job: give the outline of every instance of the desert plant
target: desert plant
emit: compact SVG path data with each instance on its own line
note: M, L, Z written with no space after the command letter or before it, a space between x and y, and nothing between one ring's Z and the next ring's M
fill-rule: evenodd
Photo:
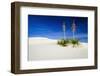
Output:
M79 43L79 40L77 39L68 39L64 40L66 39L60 39L62 40L58 40L57 44L58 44L62 46L67 46L68 44L72 44L74 48L77 44L78 47Z
M58 44L63 46L67 46L67 45L69 42L69 40L65 39L67 40L63 39L60 39L62 40L58 40Z
M79 40L77 39L71 39L70 41L72 45L73 43L73 47L76 47L74 46L79 45Z

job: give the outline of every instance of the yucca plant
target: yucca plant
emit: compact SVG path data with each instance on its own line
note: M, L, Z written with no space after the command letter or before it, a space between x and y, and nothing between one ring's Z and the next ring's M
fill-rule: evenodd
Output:
M74 47L79 45L79 40L77 39L68 39L64 40L66 39L60 39L62 40L58 40L58 44L62 46L68 46L68 44L72 44L73 46Z
M58 40L58 44L62 46L67 46L69 42L66 38L66 40L64 39L60 39L62 40Z
M66 39L66 33L65 35L66 31L66 26L64 21L63 24L63 39L59 40L58 41L57 43L62 46L67 46L68 44L72 44L74 48L76 46L74 45L79 45L79 40L75 39L75 35L74 35L76 30L76 26L75 21L74 19L72 25L73 38L74 39Z
M79 44L79 40L77 39L71 39L70 41L74 48L77 44L78 47Z

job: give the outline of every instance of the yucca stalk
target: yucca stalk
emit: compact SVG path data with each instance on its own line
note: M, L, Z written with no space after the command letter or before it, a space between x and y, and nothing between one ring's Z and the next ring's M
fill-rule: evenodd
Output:
M66 26L64 21L63 24L63 35L65 37L63 37L65 41L66 37Z
M75 39L75 35L76 27L75 21L73 20L72 26L73 38L74 39Z

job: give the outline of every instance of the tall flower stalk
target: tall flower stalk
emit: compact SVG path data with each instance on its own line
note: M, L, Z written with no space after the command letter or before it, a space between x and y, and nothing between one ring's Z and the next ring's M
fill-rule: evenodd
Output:
M76 27L75 20L73 20L72 26L73 38L74 39L75 39L75 35Z
M66 37L66 26L64 21L63 24L63 35L65 37L63 37L65 41Z

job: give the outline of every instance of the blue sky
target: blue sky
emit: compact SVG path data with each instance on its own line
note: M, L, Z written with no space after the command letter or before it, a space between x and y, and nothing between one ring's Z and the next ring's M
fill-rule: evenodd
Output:
M72 34L72 29L71 29L72 27L72 23L74 19L76 26L75 37L79 39L84 42L87 42L88 40L87 41L88 37L87 39L88 33L88 18L86 17L76 17L60 16L51 16L35 15L28 15L28 37L45 37L51 39L59 39L63 38L63 32L62 28L63 22L65 22L66 28L66 37L68 38L72 38L73 32Z

